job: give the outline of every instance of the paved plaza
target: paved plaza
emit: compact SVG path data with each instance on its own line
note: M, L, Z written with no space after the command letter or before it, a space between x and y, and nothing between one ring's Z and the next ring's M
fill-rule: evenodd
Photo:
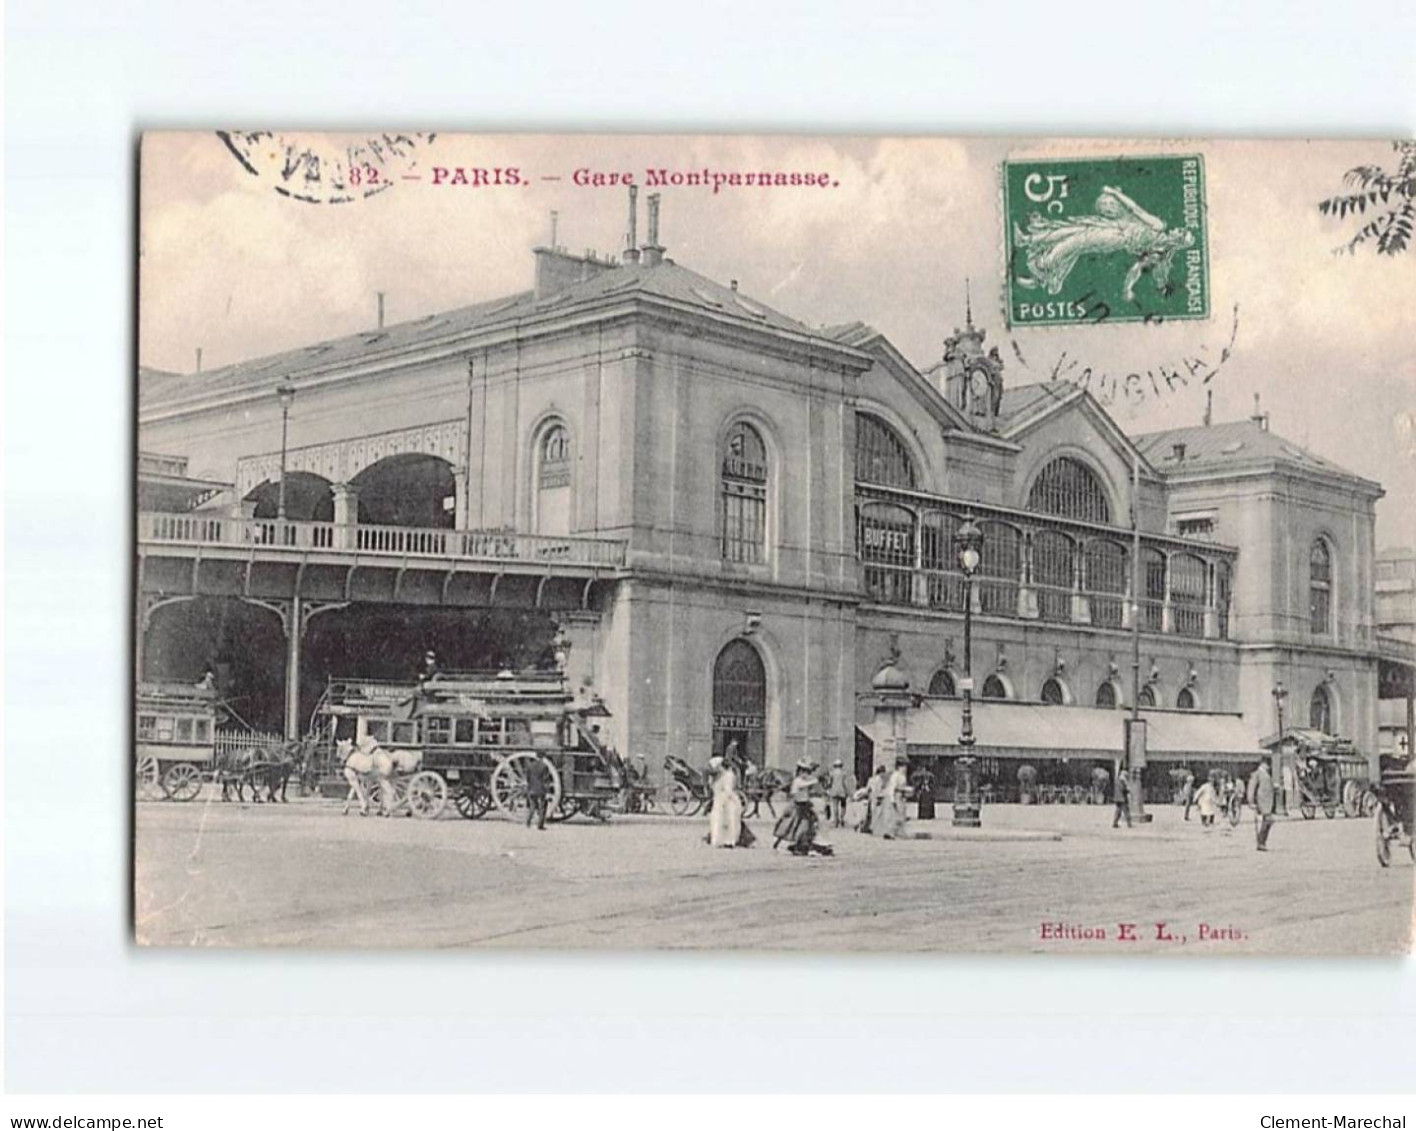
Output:
M1158 808L1150 826L1112 831L1109 806L998 806L985 809L983 830L954 830L947 818L910 824L924 839L891 842L829 829L835 858L796 859L763 839L750 850L711 849L701 842L707 820L654 815L618 817L603 826L578 819L536 832L494 816L475 821L342 816L338 802L307 800L280 806L201 801L139 803L136 820L136 930L139 941L153 945L361 947L678 948L797 950L1231 954L1394 953L1409 948L1416 869L1403 849L1388 870L1377 866L1371 820L1280 820L1266 855L1255 852L1252 824L1206 830L1171 806ZM752 826L761 838L771 837L765 812Z

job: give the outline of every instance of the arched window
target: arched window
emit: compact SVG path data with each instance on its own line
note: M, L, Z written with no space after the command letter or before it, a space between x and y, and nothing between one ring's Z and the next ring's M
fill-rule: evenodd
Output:
M1313 634L1327 634L1331 632L1332 563L1330 548L1322 538L1313 542L1310 549L1310 627Z
M1095 705L1100 708L1113 709L1117 707L1118 699L1115 682L1108 680L1099 685L1095 698Z
M765 444L757 431L747 422L736 422L728 432L721 463L720 497L721 501L722 556L725 561L752 564L760 563L765 559L768 468Z
M1162 630L1167 563L1163 553L1155 549L1144 549L1141 556L1141 564L1143 572L1143 598L1141 602L1141 628L1146 631L1158 632Z
M983 682L981 694L982 699L997 700L1004 700L1009 698L1007 688L1002 679L997 674L990 674Z
M535 531L540 534L559 535L569 533L571 502L571 455L569 433L563 424L554 422L544 428L537 445L535 483Z
M1157 705L1156 695L1153 685L1147 684L1141 688L1138 697L1138 706L1153 708Z
M1309 704L1309 728L1328 734L1334 733L1333 723L1332 702L1326 687L1320 683L1314 690Z
M1177 634L1193 637L1202 637L1204 633L1206 575L1207 571L1205 562L1194 555L1181 553L1171 557L1171 584L1170 593L1173 629Z
M1055 678L1048 678L1041 687L1041 700L1044 704L1053 705L1064 705L1066 701L1066 693L1060 681Z
M888 487L914 489L917 484L915 468L907 448L896 432L880 418L864 413L857 413L856 420L855 478L857 482Z
M1196 707L1196 700L1193 692L1189 687L1181 689L1177 696L1176 703L1177 709L1184 710L1194 710Z
M959 610L963 609L964 578L957 560L954 539L961 522L958 516L942 512L931 512L924 515L920 524L921 552L921 564L926 580L929 607Z
M1057 623L1071 622L1074 575L1074 543L1068 536L1058 531L1040 530L1032 535L1032 576L1037 592L1039 615L1042 620Z
M931 679L928 690L928 695L940 697L955 697L957 693L954 679L951 673L946 669L941 669L935 673Z
M1093 540L1087 543L1085 551L1085 586L1090 602L1091 621L1096 626L1110 628L1122 628L1124 599L1128 586L1127 550L1118 543L1105 540Z
M767 675L761 656L752 644L742 639L734 639L724 646L714 664L712 689L713 751L720 756L734 741L745 757L759 766L764 765L767 704Z
M1005 523L994 521L979 522L983 538L977 584L980 608L986 615L1017 616L1017 597L1021 558L1021 538L1017 529Z
M1094 472L1078 460L1068 457L1058 457L1047 464L1032 485L1028 495L1027 510L1068 518L1101 523L1110 523L1110 508L1105 491Z
M909 509L889 503L867 503L859 508L857 515L857 552L865 565L864 576L865 588L871 599L885 603L910 604L912 600L912 583L914 566L915 516Z

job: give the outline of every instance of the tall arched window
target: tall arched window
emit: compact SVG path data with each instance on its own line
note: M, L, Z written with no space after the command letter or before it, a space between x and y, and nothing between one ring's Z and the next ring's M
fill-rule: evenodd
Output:
M720 469L721 525L722 535L721 552L724 561L753 564L765 560L768 467L765 443L756 430L747 422L736 422L727 435Z
M1003 700L1008 698L1007 687L1001 678L995 674L990 674L983 682L981 693L982 699Z
M1127 550L1118 543L1104 540L1093 540L1087 543L1085 553L1085 586L1090 598L1091 623L1100 627L1119 628L1123 627L1123 606L1128 584Z
M878 417L864 413L857 413L856 420L855 478L857 482L881 486L913 489L917 486L916 472L908 450L894 429Z
M950 672L946 669L941 669L932 676L928 690L928 695L940 697L953 697L957 694L954 680Z
M1101 523L1110 523L1110 509L1106 494L1097 476L1084 464L1072 457L1057 457L1047 464L1034 482L1029 492L1027 508L1037 512L1068 518Z
M1141 626L1144 631L1160 632L1162 628L1167 565L1165 555L1157 549L1146 549L1142 551L1143 589L1143 598L1141 602Z
M1310 627L1313 634L1327 634L1331 632L1332 560L1330 549L1324 539L1317 539L1312 543L1310 551Z
M756 648L744 639L731 640L721 651L714 664L712 691L713 753L720 755L735 741L744 756L759 766L764 765L767 704L767 677L764 663Z
M857 552L865 565L864 580L867 593L876 601L899 604L911 604L915 548L915 513L906 508L888 503L865 503L857 511Z
M540 435L536 453L535 500L535 531L540 534L561 535L569 533L571 504L571 449L568 431L562 423L554 422L544 428Z
M1037 592L1039 615L1042 620L1057 623L1071 622L1074 575L1074 542L1060 531L1040 530L1032 535L1032 578Z
M1204 634L1206 577L1207 569L1203 560L1191 554L1181 553L1172 556L1170 565L1171 575L1170 599L1172 606L1173 629L1177 634L1201 638Z
M1327 689L1324 685L1320 684L1314 689L1309 706L1309 728L1328 734L1334 733L1333 722L1332 702Z
M981 560L976 582L981 610L987 615L1017 616L1017 599L1021 557L1021 536L1016 528L1003 522L985 521L979 524L983 537Z
M961 522L957 515L941 512L928 512L920 521L921 563L926 580L929 607L959 610L963 609L964 578L957 560L954 539Z

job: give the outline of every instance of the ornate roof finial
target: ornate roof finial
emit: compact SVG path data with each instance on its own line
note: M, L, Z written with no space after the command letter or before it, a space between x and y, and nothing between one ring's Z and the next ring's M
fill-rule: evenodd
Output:
M971 307L971 289L970 280L967 276L965 281L966 287L966 325L968 329L973 330Z

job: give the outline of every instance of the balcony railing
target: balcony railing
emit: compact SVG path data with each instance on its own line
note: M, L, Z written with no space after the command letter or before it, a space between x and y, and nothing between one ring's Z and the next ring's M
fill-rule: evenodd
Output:
M857 492L857 541L862 587L867 599L883 604L963 612L965 580L954 559L953 536L968 515L984 530L982 562L973 584L973 611L978 614L1059 624L1129 629L1138 611L1141 631L1203 639L1228 639L1230 623L1230 598L1236 551L1227 547L1164 536L1141 536L1141 599L1134 599L1132 531L908 492L871 488Z
M625 547L623 541L573 536L533 535L507 531L480 531L268 519L250 519L194 513L139 512L138 539L142 543L281 550L341 552L407 558L449 559L617 568L625 563Z

